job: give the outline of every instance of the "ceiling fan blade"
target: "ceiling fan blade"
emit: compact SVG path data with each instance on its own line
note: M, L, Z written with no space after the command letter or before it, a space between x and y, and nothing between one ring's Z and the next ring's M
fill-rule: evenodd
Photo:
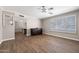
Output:
M55 8L52 7L47 10L53 10Z

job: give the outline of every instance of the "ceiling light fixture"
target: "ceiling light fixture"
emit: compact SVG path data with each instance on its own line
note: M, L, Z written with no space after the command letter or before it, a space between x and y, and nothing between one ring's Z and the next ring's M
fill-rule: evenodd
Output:
M47 6L41 6L40 8L42 13L54 14L52 13L53 7L48 8Z

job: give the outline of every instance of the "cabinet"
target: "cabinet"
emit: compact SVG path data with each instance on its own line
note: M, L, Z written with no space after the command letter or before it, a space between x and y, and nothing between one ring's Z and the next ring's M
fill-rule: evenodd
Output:
M41 35L42 33L42 28L32 28L31 31L31 35Z

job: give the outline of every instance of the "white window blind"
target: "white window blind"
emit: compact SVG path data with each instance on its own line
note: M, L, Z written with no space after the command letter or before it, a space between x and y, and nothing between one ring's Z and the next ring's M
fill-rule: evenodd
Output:
M76 16L74 15L70 15L68 16L67 16L56 18L51 21L48 26L49 26L49 30L51 31L64 32L72 33L76 33Z

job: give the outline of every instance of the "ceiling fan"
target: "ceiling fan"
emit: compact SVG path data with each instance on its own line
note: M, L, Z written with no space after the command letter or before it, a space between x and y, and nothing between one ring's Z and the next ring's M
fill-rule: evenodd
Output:
M53 14L52 10L55 8L51 7L50 8L46 6L41 6L40 9L42 13L44 13Z

